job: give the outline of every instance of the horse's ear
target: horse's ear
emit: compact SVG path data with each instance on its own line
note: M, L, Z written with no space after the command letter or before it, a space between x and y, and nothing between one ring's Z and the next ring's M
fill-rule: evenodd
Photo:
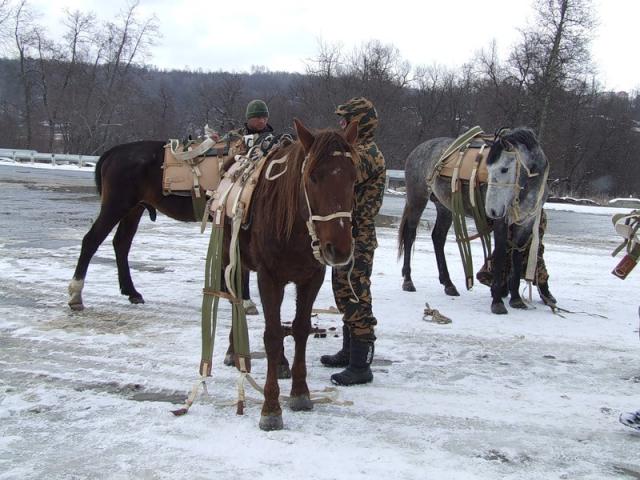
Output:
M358 126L357 122L350 122L345 131L345 137L348 143L352 145L354 145L357 139L358 135Z
M309 151L312 145L315 140L315 138L311 132L303 125L301 121L294 117L294 127L298 137L302 145L305 152Z

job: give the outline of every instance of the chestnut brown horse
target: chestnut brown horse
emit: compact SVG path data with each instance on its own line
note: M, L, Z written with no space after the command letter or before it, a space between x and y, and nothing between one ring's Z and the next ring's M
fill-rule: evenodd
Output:
M95 168L95 179L97 190L101 197L101 206L99 214L88 232L83 238L81 251L73 277L69 285L69 307L74 310L83 310L82 291L89 264L96 251L116 225L118 225L113 241L121 294L128 296L130 302L134 304L145 303L142 295L136 290L131 277L128 255L142 215L146 209L152 221L156 220L156 210L178 221L191 222L202 220L195 217L191 196L163 195L162 182L165 141L141 141L113 147L101 156ZM248 300L248 272L244 273L243 290Z
M293 121L299 140L274 152L268 162L287 157L286 163L276 164L271 179L262 177L252 197L252 221L248 229L240 231L239 242L243 265L256 272L265 319L264 342L268 363L262 410L259 426L264 430L283 429L282 413L279 401L278 365L283 353L283 330L281 322L281 306L286 285L291 282L296 285L296 310L292 328L295 345L289 406L294 411L309 410L313 408L306 380L306 346L311 327L312 306L325 277L325 265L334 266L348 263L352 257L353 245L351 219L358 158L353 146L357 136L357 124L350 125L344 132L327 130L312 133L298 120ZM317 235L316 250L312 248L312 234Z

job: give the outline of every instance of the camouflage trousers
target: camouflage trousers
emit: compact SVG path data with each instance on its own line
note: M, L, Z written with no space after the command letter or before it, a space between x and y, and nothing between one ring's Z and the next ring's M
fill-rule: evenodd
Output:
M348 327L352 335L369 340L375 340L374 329L377 321L372 312L371 279L374 253L377 243L374 230L373 236L363 241L355 241L352 269L350 264L332 268L332 285L337 308L343 315L343 320ZM358 297L354 299L354 293Z
M377 241L374 221L382 203L385 176L383 174L370 184L364 185L356 193L357 200L353 219L354 252L352 264L332 268L332 285L337 308L343 315L343 320L348 327L352 336L368 340L375 340L374 328L377 322L372 310L371 281L374 253L378 245Z
M539 227L539 245L538 249L536 269L533 281L534 286L548 283L549 276L544 259L544 248L543 239L547 226L547 217L545 211L542 211ZM490 266L486 262L476 275L477 280L484 285L491 286L493 276ZM530 250L530 242L523 253L522 263L521 278L524 278L527 267L527 262ZM508 250L508 261L504 273L503 283L506 283L511 269L511 261L513 250ZM489 264L491 259L489 258Z

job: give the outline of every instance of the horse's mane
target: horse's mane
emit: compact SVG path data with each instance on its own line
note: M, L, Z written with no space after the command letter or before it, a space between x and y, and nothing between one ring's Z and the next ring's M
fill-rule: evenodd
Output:
M256 216L265 216L260 219L254 217L254 221L264 221L270 223L276 234L277 240L287 240L291 235L296 218L299 212L302 175L302 166L305 159L304 151L301 142L297 141L292 144L282 147L272 155L268 162L288 156L286 163L286 172L280 177L272 181L266 179L263 174L256 189L254 207ZM354 159L357 159L357 154L338 131L331 130L314 131L315 140L309 152L309 160L305 167L305 182L318 160L329 151L349 151ZM273 168L272 176L282 171L284 164ZM264 167L263 172L268 168L268 164Z
M513 129L506 129L502 130L496 134L496 137L487 157L487 164L489 165L493 164L497 160L504 149L509 145L515 146L520 145L531 151L538 147L539 143L533 130L527 127L518 127Z

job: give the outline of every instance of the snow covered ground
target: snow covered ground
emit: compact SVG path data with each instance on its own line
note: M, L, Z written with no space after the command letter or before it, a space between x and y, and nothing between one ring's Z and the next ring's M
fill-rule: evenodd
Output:
M611 209L563 205L611 232L607 239L556 235L551 220L546 247L551 289L562 307L575 313L556 316L535 297L531 310L492 316L488 289L481 285L463 292L463 275L454 241L446 244L450 270L462 296L447 298L439 285L431 241L424 228L419 235L412 269L418 293L402 292L395 228L380 228L373 277L374 309L379 321L373 384L339 389L339 398L353 405L316 405L313 412L295 413L283 407L285 430L266 433L259 430L260 398L255 391L243 417L226 404L235 400L236 371L221 365L231 316L227 304L221 308L209 398L200 397L187 416L177 418L170 414L196 380L200 353L199 323L203 260L208 239L195 224L182 224L160 216L155 224L144 218L131 253L132 275L147 304L133 306L119 294L113 252L108 238L90 265L84 295L86 311L72 313L67 306L66 288L77 259L81 241L98 209L95 197L83 191L12 180L0 174L0 438L0 479L121 479L298 478L321 479L571 479L640 478L640 436L617 422L618 413L640 408L640 344L638 336L640 269L623 282L609 273L618 261L609 255L618 242L610 222ZM331 335L308 340L309 386L317 391L329 386L330 369L320 366L319 355L336 351L342 340ZM262 354L262 317L249 317L254 376L263 383L266 363ZM454 320L449 326L425 322L422 317L425 301ZM315 306L323 309L333 304L328 274ZM340 317L323 313L313 320L321 328L340 327ZM290 289L285 301L283 319L293 319L293 293ZM475 264L480 264L481 248L474 244ZM280 381L282 393L288 394L290 380ZM292 355L292 339L286 339L287 354Z

